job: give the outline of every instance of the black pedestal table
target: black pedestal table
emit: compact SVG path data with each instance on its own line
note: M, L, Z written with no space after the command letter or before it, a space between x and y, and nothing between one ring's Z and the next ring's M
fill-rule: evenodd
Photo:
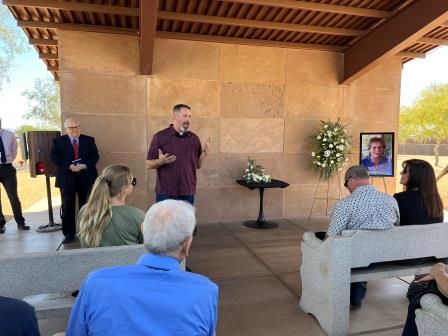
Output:
M272 179L270 183L248 183L244 180L237 180L237 183L252 190L258 187L260 196L259 205L259 214L257 220L248 221L244 222L244 225L251 228L260 229L270 229L278 227L278 223L271 221L265 221L263 211L263 201L264 189L269 188L284 188L289 186L289 184L283 181Z

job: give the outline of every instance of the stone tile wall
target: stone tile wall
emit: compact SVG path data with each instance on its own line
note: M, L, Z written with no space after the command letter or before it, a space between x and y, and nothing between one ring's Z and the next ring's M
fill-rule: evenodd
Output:
M62 118L75 117L80 120L82 133L94 136L100 153L100 160L97 167L100 171L106 166L113 163L124 164L130 167L138 182L137 186L131 198L131 203L143 209L148 207L150 193L147 186L148 176L145 165L147 146L147 78L138 75L139 67L139 59L138 38L134 37L105 34L76 32L72 31L60 31L58 35L59 39L60 67L60 78Z
M156 39L152 76L138 76L138 42L136 38L92 33L61 32L61 91L63 116L74 115L81 118L85 132L96 136L101 153L100 167L115 160L126 160L138 177L142 176L146 183L140 183L135 198L137 204L147 208L153 200L155 172L146 172L144 165L147 147L153 134L170 123L172 106L178 103L185 103L193 107L192 130L202 138L208 136L212 138L211 151L207 164L198 174L197 206L199 220L207 221L257 218L258 210L258 192L248 190L236 184L235 180L241 177L248 157L254 158L275 178L289 182L291 186L283 190L269 190L265 192L265 214L267 218L308 215L316 189L318 179L310 169L310 136L320 125L320 120L334 120L340 117L352 136L354 145L351 163L358 163L360 132L398 131L401 60L392 58L349 86L339 86L343 63L341 54L326 52ZM329 184L321 183L316 195L320 198L338 198L340 194L347 194L334 178ZM330 211L335 202L320 199L316 203L313 215L323 215ZM95 52L105 57L95 55L97 62L83 61L91 51L89 44L95 44ZM394 191L394 178L387 178L386 182L390 193ZM376 179L374 184L383 189L383 179ZM112 64L97 64L100 59Z

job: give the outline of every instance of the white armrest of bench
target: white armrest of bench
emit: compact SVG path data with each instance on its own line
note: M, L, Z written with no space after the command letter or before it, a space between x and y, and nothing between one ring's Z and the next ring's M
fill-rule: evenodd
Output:
M448 306L444 305L442 302L441 298L436 295L432 294L426 294L421 298L420 302L422 309L430 312L439 317L443 320L445 320L448 325Z
M437 295L431 294L426 294L421 298L420 303L422 307L421 309L417 309L415 313L416 315L416 323L419 333L420 334L430 336L441 336L446 335L446 331L448 328L448 306L444 305L441 300Z
M312 232L305 232L303 235L303 242L305 243L312 248L317 248L321 246L323 242L323 241L316 237L314 233Z

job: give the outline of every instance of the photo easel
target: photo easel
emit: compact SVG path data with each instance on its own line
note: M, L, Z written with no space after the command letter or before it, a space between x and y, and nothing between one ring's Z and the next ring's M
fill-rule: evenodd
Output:
M385 179L385 177L383 176L370 176L370 184L373 185L374 185L373 182L374 178L381 178L383 182L384 190L384 191L387 195L388 191L387 193L387 185Z
M327 180L327 188L326 197L317 197L319 187L323 179L320 175L317 185L309 215L308 220L311 220L312 214L316 201L317 200L326 200L326 207L325 216L328 216L328 212L329 200L339 200L341 199L343 195L341 185L340 173L338 171L337 174L337 178L339 189L339 191L338 198L333 198L329 197L330 183L331 178Z

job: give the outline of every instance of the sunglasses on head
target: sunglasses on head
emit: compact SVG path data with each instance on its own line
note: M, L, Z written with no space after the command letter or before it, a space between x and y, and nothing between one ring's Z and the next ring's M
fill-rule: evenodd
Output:
M135 187L137 183L137 181L135 177L134 176L131 182L131 185Z

